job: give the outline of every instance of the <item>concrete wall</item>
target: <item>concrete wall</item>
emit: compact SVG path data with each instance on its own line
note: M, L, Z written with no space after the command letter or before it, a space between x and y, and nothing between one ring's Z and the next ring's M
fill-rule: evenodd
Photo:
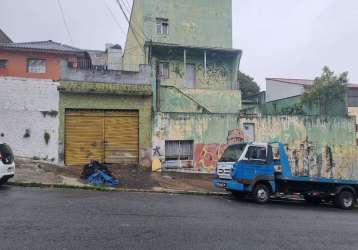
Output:
M59 97L57 89L58 84L50 80L33 79L5 77L0 77L0 141L8 143L12 148L16 156L37 157L56 162L58 158L58 127L59 129L58 114ZM47 144L44 138L46 132L50 136Z
M355 119L305 116L271 116L251 119L235 115L223 114L187 114L159 113L155 115L153 130L153 149L160 153L153 154L153 159L160 159L164 167L165 153L165 140L194 140L194 157L192 166L183 170L195 172L213 173L217 161L228 144L235 136L237 140L255 140L261 142L278 140L287 144L288 152L295 174L316 175L328 177L345 178L358 177L358 150L355 144ZM249 138L248 126L254 126L254 138Z
M139 72L115 71L88 70L82 69L77 69L69 68L66 61L61 61L61 72L60 79L63 81L91 82L102 83L130 84L150 84L151 78L151 67L148 65L139 65Z
M356 124L356 131L357 145L358 147L358 107L348 107L348 114L353 117L355 118L357 126Z
M304 92L304 87L305 86L296 84L284 83L278 81L272 80L267 80L266 83L266 102L282 99L295 96L302 95Z
M198 89L179 89L175 87L169 86L162 86L160 95L161 97L161 112L173 112L196 113L210 112L211 113L232 113L237 114L241 108L241 91L235 90L220 90Z
M144 2L144 31L148 40L155 42L167 43L194 46L216 47L227 48L232 48L232 11L231 0L198 0L194 1L188 0L135 0ZM169 35L165 36L156 34L156 18L167 18L169 22Z
M91 93L93 94L69 93L60 93L60 112L59 151L61 161L63 161L64 151L64 135L65 109L99 109L104 110L108 109L113 110L138 110L139 112L139 162L141 166L150 167L151 163L151 103L152 101L150 96L148 97L124 95L104 94L99 94Z

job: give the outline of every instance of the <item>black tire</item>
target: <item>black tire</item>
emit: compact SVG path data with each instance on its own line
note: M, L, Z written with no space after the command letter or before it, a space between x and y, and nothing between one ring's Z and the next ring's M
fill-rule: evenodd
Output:
M230 190L231 195L236 199L240 200L241 199L245 199L247 195L246 193L236 191L232 190Z
M354 195L351 191L345 190L339 193L339 194L335 196L335 205L340 208L343 209L348 210L353 209L355 203L355 199Z
M2 178L4 179L0 179L0 186L6 184L8 180L8 178Z
M267 203L269 201L270 195L270 190L268 186L264 184L259 184L255 186L253 193L254 198L257 203L262 204Z

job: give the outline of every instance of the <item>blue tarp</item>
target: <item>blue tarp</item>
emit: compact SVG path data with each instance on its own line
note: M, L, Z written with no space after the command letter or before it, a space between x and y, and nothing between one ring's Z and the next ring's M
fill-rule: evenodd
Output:
M105 184L109 186L115 186L119 185L119 180L116 180L118 179L112 177L101 171L97 171L97 172L89 176L87 180L89 184L97 186L103 185Z

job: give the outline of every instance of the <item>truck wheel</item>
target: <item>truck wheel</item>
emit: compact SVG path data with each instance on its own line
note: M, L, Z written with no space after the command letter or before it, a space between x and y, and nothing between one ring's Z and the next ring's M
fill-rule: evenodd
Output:
M353 208L354 206L355 200L353 193L349 191L343 191L336 195L335 200L335 205L340 208L348 210Z
M254 196L255 201L258 203L263 204L268 202L270 195L270 191L266 184L259 184L255 186L253 194Z

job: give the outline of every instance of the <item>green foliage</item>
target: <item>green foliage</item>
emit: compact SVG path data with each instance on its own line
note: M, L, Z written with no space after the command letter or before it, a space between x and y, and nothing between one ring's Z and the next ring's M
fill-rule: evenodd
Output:
M295 104L290 107L286 107L282 109L277 113L280 115L305 115L305 112L302 104L300 102L299 104Z
M243 98L254 95L260 93L260 88L253 78L241 72L239 72L238 75L238 77L240 85L240 89L242 93Z
M321 76L315 79L313 87L304 93L301 101L303 105L306 105L310 107L316 106L319 107L320 114L326 115L330 113L331 108L338 103L345 103L346 99L346 89L345 85L348 81L348 72L337 75L326 66L325 65Z

